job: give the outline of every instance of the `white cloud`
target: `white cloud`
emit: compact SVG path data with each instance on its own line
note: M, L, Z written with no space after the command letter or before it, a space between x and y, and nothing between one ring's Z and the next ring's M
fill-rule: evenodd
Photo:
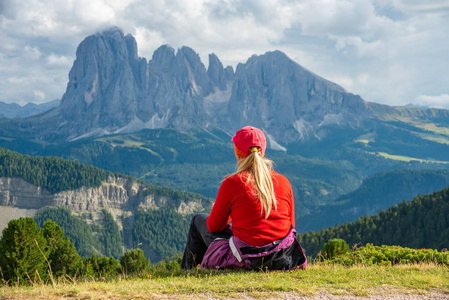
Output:
M336 40L336 44L335 46L337 51L341 51L345 53L349 53L353 51L350 50L355 50L356 54L360 56L376 56L380 53L386 53L387 48L383 41L378 40L373 42L369 42L363 41L361 37L340 37L330 36L330 38Z
M29 80L25 77L10 77L9 79L8 77L8 82L14 84L22 84L27 82Z
M427 106L432 107L449 109L449 94L442 94L438 96L423 95L419 95L416 100L416 104L423 106Z
M405 13L414 14L425 14L430 13L437 14L441 15L449 13L449 2L446 0L434 0L430 1L414 0L389 0L390 4L396 9Z
M70 57L58 55L53 53L52 53L46 57L47 65L50 67L57 67L70 68L73 61Z
M28 45L24 48L23 52L24 58L33 60L37 60L41 58L42 54L38 47L33 47Z
M268 51L279 49L315 73L340 84L349 91L360 95L367 100L399 105L419 100L417 95L447 95L449 61L446 57L449 50L449 2L445 0L424 1L418 0L250 0L77 0L36 0L22 1L2 0L0 7L0 101L39 102L45 94L45 101L61 98L67 83L67 75L74 60L76 47L86 36L114 25L133 35L137 41L140 56L150 59L154 50L163 44L168 44L176 49L184 45L189 46L199 53L203 61L207 66L207 54L214 52L221 59L224 65L235 65L240 62L244 62L253 54L262 54Z
M45 93L43 91L39 90L34 90L33 93L36 98L40 100L45 100Z

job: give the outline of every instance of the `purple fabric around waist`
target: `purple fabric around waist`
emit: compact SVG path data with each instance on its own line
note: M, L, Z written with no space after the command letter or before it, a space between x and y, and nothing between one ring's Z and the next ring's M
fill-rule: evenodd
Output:
M250 254L242 254L241 248L252 247L252 246L241 240L235 236L230 237L238 253L237 255L242 259L239 261L232 251L230 244L229 239L218 239L211 243L206 252L201 263L201 267L206 268L240 268L251 269L249 258L254 257L263 257L291 246L294 242L298 248L302 253L302 249L296 239L296 229L291 229L289 233L273 248L268 251ZM300 266L296 266L295 268L305 269L307 264L307 260ZM253 247L255 248L263 248L272 246L276 243L270 243L259 247Z

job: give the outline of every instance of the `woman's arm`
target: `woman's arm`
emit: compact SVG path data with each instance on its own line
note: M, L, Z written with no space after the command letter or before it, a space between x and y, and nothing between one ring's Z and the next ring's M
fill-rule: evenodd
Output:
M294 202L294 198L292 189L291 184L287 178L285 176L285 187L287 191L287 195L289 203L290 211L290 221L293 228L295 228L295 215Z
M229 182L225 179L220 187L214 204L210 214L207 220L207 225L210 232L214 232L221 231L225 229L230 220L230 212L231 202L229 190Z
M291 197L290 204L291 202L290 207L291 210L290 215L290 220L293 228L295 228L295 215L294 202L294 198L293 193L291 189L291 186L290 189L290 193Z

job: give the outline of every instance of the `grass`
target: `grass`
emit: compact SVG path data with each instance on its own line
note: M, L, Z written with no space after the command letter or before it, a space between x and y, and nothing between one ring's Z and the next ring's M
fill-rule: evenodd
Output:
M0 288L0 299L58 299L62 298L91 299L184 299L231 298L240 299L244 297L259 298L285 298L286 294L293 296L313 296L321 294L368 296L392 294L412 294L427 295L431 293L444 294L449 294L449 268L431 264L386 266L359 266L347 267L322 263L314 263L304 270L273 272L260 272L193 270L188 272L182 271L149 274L144 276L127 278L121 277L111 281L98 281L90 280L80 281L70 280L60 281L54 286L47 284L37 284L27 287L4 286Z
M449 138L445 137L446 136L428 134L418 133L416 133L420 138L434 142L442 144L449 145Z
M431 163L444 164L448 164L449 162L446 161L430 160L416 158L405 156L389 154L384 152L368 152L369 154L378 155L386 159L408 162L413 161L417 161L423 163Z
M448 136L449 136L449 128L445 127L441 127L433 123L424 123L422 124L416 124L415 126L434 133L443 135Z

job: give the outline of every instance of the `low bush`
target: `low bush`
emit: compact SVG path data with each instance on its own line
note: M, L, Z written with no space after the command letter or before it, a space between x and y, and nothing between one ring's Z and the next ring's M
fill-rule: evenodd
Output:
M120 262L112 257L101 257L95 254L91 255L93 256L83 258L83 266L81 274L85 276L90 276L96 278L106 279L116 277L120 272Z
M414 249L397 246L375 246L369 243L362 247L338 256L336 256L328 261L338 264L349 266L357 264L368 265L374 265L374 264L390 266L400 264L427 263L431 263L449 266L449 252L445 251L440 252L432 249Z
M349 250L349 245L342 239L332 239L325 243L322 250L321 251L319 256L321 261L322 260L327 259L331 259L337 256L347 253Z
M140 249L132 249L128 251L121 257L120 262L121 266L123 270L126 274L136 274L144 272L148 270L150 266L150 260L145 257L144 252Z

